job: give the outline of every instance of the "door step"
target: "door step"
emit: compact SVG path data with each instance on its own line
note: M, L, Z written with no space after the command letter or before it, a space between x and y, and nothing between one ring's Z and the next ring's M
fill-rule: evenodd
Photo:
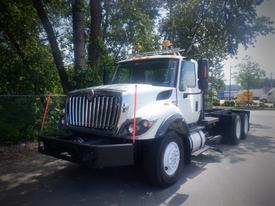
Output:
M218 148L206 145L204 147L200 149L193 153L192 152L192 156L197 156L201 154L206 151L211 149L212 150L219 153L223 153L222 150L218 149Z
M192 156L197 156L202 153L210 149L212 147L205 145L207 146L205 146L202 148L193 153L192 152Z

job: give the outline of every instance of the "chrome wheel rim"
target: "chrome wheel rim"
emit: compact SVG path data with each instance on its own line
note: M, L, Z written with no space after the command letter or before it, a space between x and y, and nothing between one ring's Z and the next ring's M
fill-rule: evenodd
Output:
M236 122L236 138L239 139L240 139L241 133L241 123L240 118L238 115Z
M179 166L180 160L180 152L178 144L175 142L170 142L167 146L164 153L163 160L163 164L165 173L170 176L175 174Z

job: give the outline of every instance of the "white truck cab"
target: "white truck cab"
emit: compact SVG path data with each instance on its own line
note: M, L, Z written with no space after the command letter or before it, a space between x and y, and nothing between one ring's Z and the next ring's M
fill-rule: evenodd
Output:
M198 63L194 60L185 58L178 54L170 55L159 55L129 58L129 59L119 62L110 85L96 87L92 89L122 90L123 102L124 107L129 108L128 115L122 115L118 125L122 125L127 119L133 119L134 114L133 107L129 106L134 104L135 86L137 89L137 106L136 108L137 118L143 119L147 117L155 120L150 131L137 136L137 139L153 139L161 123L167 118L175 114L179 114L187 124L197 123L199 119L202 111L202 92L199 88L198 83ZM131 138L131 133L128 137Z
M134 164L142 162L146 176L153 183L160 186L169 186L177 181L185 165L191 162L191 155L197 155L214 147L221 138L226 142L233 144L238 144L240 140L246 138L249 128L249 111L233 110L204 110L204 93L207 88L208 68L208 61L204 59L197 61L181 56L179 50L173 49L133 56L118 62L114 75L110 84L87 88L73 91L68 94L63 122L65 127L70 131L70 135L48 135L40 134L39 139L39 152L73 162L89 164L94 167L103 167Z

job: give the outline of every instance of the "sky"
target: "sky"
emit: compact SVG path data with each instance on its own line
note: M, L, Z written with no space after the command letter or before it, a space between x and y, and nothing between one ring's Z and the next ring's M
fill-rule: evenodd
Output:
M243 58L247 55L251 57L253 61L254 61L260 64L261 68L262 69L266 71L266 75L269 79L271 71L273 74L273 79L275 79L275 34L270 34L266 36L258 36L255 43L254 47L250 46L246 51L243 46L240 46L237 55L233 57L228 59L223 62L224 66L224 71L226 84L229 84L230 72L230 66L234 66L242 62ZM257 8L257 12L259 16L263 16L262 15L270 17L274 22L274 28L275 26L275 0L265 0L262 4L262 5ZM232 73L237 71L235 71L236 70L232 68ZM232 79L232 83L235 83L234 79Z

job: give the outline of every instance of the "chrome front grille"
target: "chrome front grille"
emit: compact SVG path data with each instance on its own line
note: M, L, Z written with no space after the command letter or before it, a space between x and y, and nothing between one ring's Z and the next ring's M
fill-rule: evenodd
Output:
M72 126L81 127L91 128L105 130L111 130L116 129L120 113L121 103L121 98L118 96L96 95L89 99L84 94L80 96L69 96L67 100L67 121L68 125Z

